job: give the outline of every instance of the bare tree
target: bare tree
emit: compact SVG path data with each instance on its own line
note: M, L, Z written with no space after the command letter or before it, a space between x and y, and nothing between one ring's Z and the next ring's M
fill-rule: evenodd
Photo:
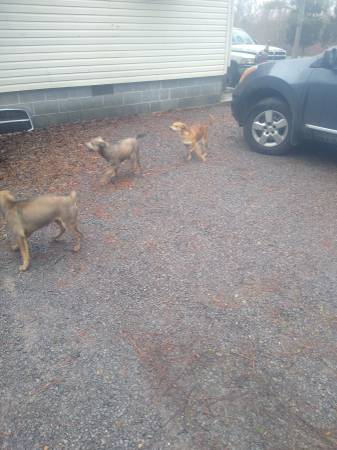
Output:
M296 1L297 5L297 20L296 29L293 46L292 51L292 57L296 58L299 54L300 45L302 33L303 25L305 17L305 12L306 0L298 0Z

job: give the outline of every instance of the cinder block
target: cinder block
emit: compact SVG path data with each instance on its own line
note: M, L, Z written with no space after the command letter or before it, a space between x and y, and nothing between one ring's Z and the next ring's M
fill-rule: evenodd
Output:
M187 88L183 87L177 87L171 89L171 99L176 99L185 98L188 96L187 93Z
M92 90L91 86L84 86L82 87L74 87L68 88L69 90L68 97L71 98L84 97L88 97L92 96Z
M221 97L221 95L219 94L217 95L213 95L207 96L206 101L207 99L207 104L215 104L220 103Z
M15 93L4 93L0 94L0 105L4 105L6 106L19 103L19 93L17 92L13 92Z
M51 125L68 122L68 114L66 113L58 113L56 114L50 114L39 116L34 116L33 119L33 123L35 128L43 128L47 127Z
M164 89L179 87L179 82L180 84L181 80L162 80L160 83L160 87Z
M198 85L196 78L189 78L187 79L182 79L178 80L178 86L182 87L195 86L197 83Z
M68 118L67 121L72 122L77 122L83 120L83 115L82 117L83 111L72 111L74 112L70 112L66 113Z
M129 105L138 104L142 102L142 92L126 92L128 93L124 93L123 99L124 105Z
M58 101L56 100L48 100L50 101L46 101L38 102L34 103L34 115L38 115L36 116L47 114L55 113L59 111Z
M118 106L123 105L123 94L121 93L115 93L117 94L109 95L105 95L104 98L104 105L109 106Z
M107 116L106 115L104 112L104 108L100 108L98 109L88 109L81 111L81 117L84 121L96 119L103 119Z
M163 102L159 101L155 102L150 103L150 111L153 112L158 112L162 111L161 107Z
M159 90L150 90L142 92L142 100L143 102L147 102L158 101L159 99Z
M189 86L191 87L186 87L186 97L195 97L200 96L200 87L198 86Z
M188 108L201 105L200 104L200 97L193 97L189 98L185 98L179 99L179 103L178 104L179 108Z
M46 91L44 90L34 90L32 91L23 91L19 93L20 102L24 103L27 102L37 102L42 101L46 99Z
M179 102L179 100L165 100L167 101L163 101L153 102L150 104L151 112L156 112L173 110L177 108L178 108Z
M170 99L170 89L160 89L160 100L166 100Z
M121 108L121 112L123 116L126 116L140 114L149 113L150 111L150 105L147 103L144 104L126 105L125 105Z
M116 87L112 84L106 84L108 85L104 85L92 86L92 94L93 96L108 95L112 95L114 92L114 88Z
M179 104L179 100L175 99L171 99L173 100L169 100L163 101L161 103L161 110L163 111L167 111L177 109Z
M220 102L220 95L213 95L211 96L201 96L197 97L180 99L179 102L178 107L183 109L186 108L196 107L200 106L216 104Z
M200 95L213 95L217 93L220 93L220 91L217 87L216 85L203 85L201 86L200 87Z
M195 79L197 80L196 84L201 85L207 84L211 84L215 85L222 86L222 78L224 78L220 76L217 76L213 77L207 77L199 78Z
M81 105L83 110L86 109L91 109L96 108L103 107L103 96L98 96L94 97L86 97L81 99Z
M47 100L65 99L68 98L69 94L69 89L67 88L57 88L53 89L50 89L46 90L46 96Z
M114 86L114 93L122 93L129 92L133 91L132 84L133 83L128 83L126 84L118 84Z
M71 99L59 100L59 108L60 112L77 111L82 109L82 99L80 98L69 98Z
M120 117L121 115L121 111L122 107L120 106L111 106L113 107L108 107L101 110L103 115L103 117Z
M147 82L138 82L132 83L118 84L114 86L114 92L118 93L131 92L136 92L150 90L159 89L160 85L160 81L149 81Z

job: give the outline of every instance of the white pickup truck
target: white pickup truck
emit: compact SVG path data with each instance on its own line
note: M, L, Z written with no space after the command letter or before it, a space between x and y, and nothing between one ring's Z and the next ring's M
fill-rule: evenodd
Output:
M234 87L238 82L245 69L261 62L285 59L287 56L287 52L283 49L271 46L269 44L263 45L259 45L243 30L238 28L234 28L232 34L231 61L227 76L227 84Z

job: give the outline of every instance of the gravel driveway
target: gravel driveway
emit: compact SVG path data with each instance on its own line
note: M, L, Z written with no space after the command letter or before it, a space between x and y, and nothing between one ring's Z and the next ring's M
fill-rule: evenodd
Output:
M76 188L81 212L79 224L86 237L80 254L74 254L69 236L59 243L49 241L55 228L42 230L30 239L32 262L29 272L18 275L19 257L1 240L0 280L1 312L0 435L1 449L22 450L81 449L270 450L337 449L337 328L336 155L319 149L303 150L286 157L266 157L248 151L226 105L212 108L62 126L1 139L0 188L10 188L18 197L47 191L63 193ZM127 163L119 180L105 187L98 184L105 163L82 147L84 141L99 134L115 140L145 131L150 132L141 142L143 177L129 175ZM217 119L210 132L210 155L207 163L185 163L179 138L167 128L177 118L189 122L204 119L210 110Z

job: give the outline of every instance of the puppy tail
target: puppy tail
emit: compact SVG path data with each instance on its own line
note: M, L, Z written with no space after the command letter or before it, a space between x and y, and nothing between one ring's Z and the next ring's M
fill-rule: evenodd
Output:
M140 139L146 136L147 136L148 133L144 132L146 133L140 133L136 135L136 139Z
M215 121L216 120L214 116L211 114L209 114L209 125L212 125Z

